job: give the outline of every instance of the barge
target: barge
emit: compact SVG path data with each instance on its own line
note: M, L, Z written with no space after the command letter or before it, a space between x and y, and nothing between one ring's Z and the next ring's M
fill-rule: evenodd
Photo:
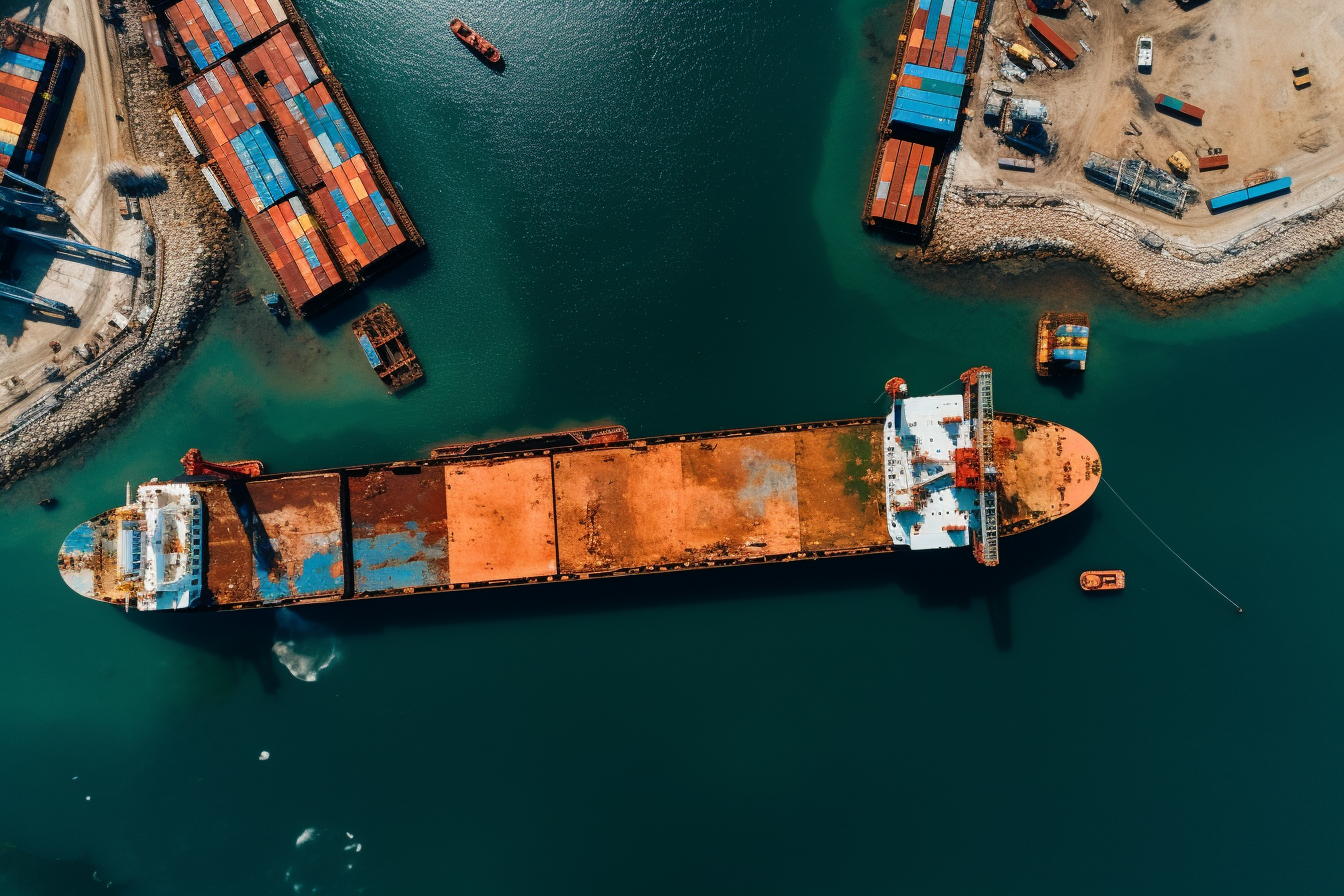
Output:
M1086 313L1064 312L1048 312L1039 319L1036 344L1035 365L1037 375L1044 377L1061 372L1081 372L1086 369L1087 353L1090 336L1090 319Z
M987 566L1000 562L1000 540L1059 518L1087 502L1099 482L1101 463L1093 446L1079 433L1042 419L994 412L992 372L979 367L964 374L962 394L910 397L902 380L890 380L891 410L877 417L634 439L618 426L450 446L425 459L282 474L248 475L227 467L193 462L191 474L130 488L124 505L99 514L72 531L59 550L59 574L77 594L128 609L193 611L272 607L370 598L929 549L965 548Z
M339 83L308 28L289 0L266 0L253 4L221 4L206 0L179 0L164 11L171 46L183 48L177 61L188 81L177 93L178 110L169 116L192 157L208 159L200 171L226 212L237 208L297 314L311 317L392 264L425 245Z
M67 38L45 32L13 19L2 19L0 23L0 168L38 182L43 177L50 138L71 83L71 78L80 54L79 48Z
M414 352L410 349L404 330L388 305L383 302L352 322L352 329L370 365L387 387L389 394L394 394L422 381L424 377L423 369Z
M989 3L985 0L911 0L905 14L878 132L879 140L863 212L864 223L922 239L929 235L948 154L958 143L963 108L982 49Z

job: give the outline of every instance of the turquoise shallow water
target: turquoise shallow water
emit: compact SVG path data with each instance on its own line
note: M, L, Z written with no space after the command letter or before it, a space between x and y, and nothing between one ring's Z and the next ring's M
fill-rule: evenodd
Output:
M319 322L279 331L258 305L224 306L184 361L157 379L135 409L56 467L0 494L0 844L0 892L186 894L289 893L1337 892L1344 881L1340 611L1331 544L1342 486L1327 470L1342 425L1330 411L1344 260L1338 257L1190 314L1158 320L1087 268L1064 262L946 271L900 267L856 221L888 59L864 35L884 22L879 4L472 3L451 13L415 0L393 17L371 0L303 5L431 248ZM388 601L279 614L156 618L95 606L62 586L53 555L69 528L120 499L126 481L171 475L186 447L288 470L415 456L452 439L615 419L646 435L864 415L891 374L931 392L976 363L995 366L999 408L1055 419L1086 434L1100 450L1108 479L1191 562L1248 609L1241 617L1168 555L1107 492L1064 521L1004 543L1004 566L982 571L964 554L883 557ZM345 325L360 309L392 301L428 369L426 386L392 400L369 372ZM1061 304L1090 311L1097 336L1090 371L1075 390L1038 382L1029 364L1035 315ZM454 13L496 38L511 63L502 77L481 68L446 31ZM1080 569L1123 566L1132 585L1122 596L1095 601L1076 589Z

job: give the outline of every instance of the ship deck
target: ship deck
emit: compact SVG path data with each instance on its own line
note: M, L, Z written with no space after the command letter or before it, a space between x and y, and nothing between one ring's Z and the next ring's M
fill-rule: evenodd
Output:
M217 608L245 608L566 580L893 551L885 520L881 417L632 440L605 445L519 451L482 458L447 458L263 477L246 481L192 483L205 504L204 597ZM1091 443L1067 428L1026 416L997 415L995 448L1001 486L1001 531L1012 535L1056 518L1082 504L1096 487L1101 468ZM63 552L62 571L70 585L85 595L118 603L113 545L116 510L91 521L92 537L77 538L79 553Z

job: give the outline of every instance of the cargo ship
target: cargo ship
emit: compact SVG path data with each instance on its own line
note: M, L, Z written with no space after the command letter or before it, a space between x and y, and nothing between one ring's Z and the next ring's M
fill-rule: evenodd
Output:
M1101 464L1095 448L1079 433L1042 419L994 412L992 371L978 367L962 376L962 394L911 397L903 380L890 380L891 411L877 417L634 439L619 427L447 446L426 459L296 473L255 475L188 454L193 474L127 488L126 502L78 526L62 544L57 565L65 582L80 595L129 609L188 611L277 607L370 598L929 549L965 548L986 566L1000 563L1000 540L1059 518L1086 503L1099 482Z
M964 100L971 87L971 76L978 65L986 28L988 3L975 0L911 0L901 27L895 60L878 129L879 141L863 212L863 222L922 240L928 236L948 154L958 142Z
M223 208L242 216L297 315L311 317L425 243L403 205L370 140L306 25L288 0L268 0L248 5L196 0L178 0L164 11L170 46L182 48L178 63L187 81L176 93L178 108L168 116L190 154L202 163L201 174Z
M484 62L490 66L502 66L503 60L501 53L492 43L484 38L461 20L454 17L450 23L450 29L456 37Z

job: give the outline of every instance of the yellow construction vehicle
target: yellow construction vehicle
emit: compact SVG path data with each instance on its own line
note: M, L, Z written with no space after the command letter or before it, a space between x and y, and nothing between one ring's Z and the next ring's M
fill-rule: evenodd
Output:
M1168 164L1177 175L1184 176L1188 175L1191 169L1191 164L1189 160L1182 151L1177 150L1167 161Z

